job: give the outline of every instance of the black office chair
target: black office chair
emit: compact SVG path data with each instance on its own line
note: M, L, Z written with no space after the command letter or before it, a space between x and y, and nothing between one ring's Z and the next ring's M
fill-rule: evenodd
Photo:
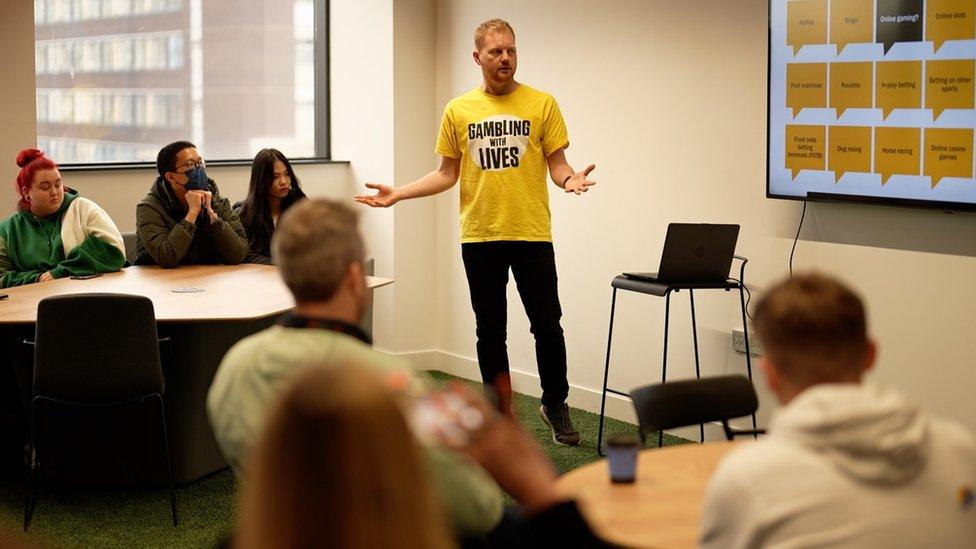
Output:
M35 341L26 343L34 345L33 395L29 411L28 467L25 498L24 531L28 528L36 502L35 488L40 468L46 461L64 459L64 455L53 455L48 447L54 445L43 437L47 429L43 420L50 417L57 408L100 410L116 407L124 414L134 406L145 407L147 412L158 417L157 429L161 438L169 482L170 502L173 526L177 525L176 503L163 400L163 380L160 355L160 345L152 302L147 297L121 294L80 294L46 298L38 304Z
M130 265L134 263L137 256L136 252L137 248L137 233L133 231L121 233L123 240L126 261Z
M730 375L684 380L646 386L631 391L630 395L637 413L641 437L668 429L717 421L721 421L727 439L732 440L734 436L764 434L764 429L743 430L733 429L728 425L730 419L752 415L758 408L758 400L751 381L743 375Z

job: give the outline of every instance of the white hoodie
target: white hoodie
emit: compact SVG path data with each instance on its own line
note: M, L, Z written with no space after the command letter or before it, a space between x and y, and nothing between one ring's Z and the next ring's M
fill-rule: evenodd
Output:
M719 466L710 482L703 510L700 546L708 548L793 547L893 548L903 547L976 548L976 438L962 427L930 417L893 390L853 383L816 385L804 391L780 411L768 429L771 434L732 452Z

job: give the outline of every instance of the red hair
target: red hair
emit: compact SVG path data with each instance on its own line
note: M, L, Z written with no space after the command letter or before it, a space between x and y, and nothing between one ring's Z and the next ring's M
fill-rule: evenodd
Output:
M44 151L34 148L28 148L19 152L16 158L16 163L21 170L15 181L15 189L18 194L19 199L18 204L18 209L23 210L29 210L29 204L23 195L25 191L31 188L36 171L57 169L58 167L56 163L44 155Z

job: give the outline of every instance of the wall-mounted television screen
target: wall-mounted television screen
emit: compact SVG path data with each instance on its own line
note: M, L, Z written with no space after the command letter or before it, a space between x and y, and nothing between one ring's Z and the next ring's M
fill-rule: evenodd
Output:
M791 199L834 199L941 208L949 210L976 210L976 177L973 152L976 123L976 0L770 0L769 13L767 197Z

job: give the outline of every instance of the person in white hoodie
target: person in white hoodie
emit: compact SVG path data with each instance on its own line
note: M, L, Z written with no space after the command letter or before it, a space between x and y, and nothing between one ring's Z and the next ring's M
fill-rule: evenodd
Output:
M721 462L708 486L702 517L700 546L706 548L798 547L886 548L903 547L976 548L976 437L961 426L930 416L896 391L861 382L864 374L876 361L876 344L868 338L863 303L852 291L831 278L816 273L794 277L773 287L757 306L754 323L766 350L761 362L769 386L783 405L769 427L769 435L735 450Z

